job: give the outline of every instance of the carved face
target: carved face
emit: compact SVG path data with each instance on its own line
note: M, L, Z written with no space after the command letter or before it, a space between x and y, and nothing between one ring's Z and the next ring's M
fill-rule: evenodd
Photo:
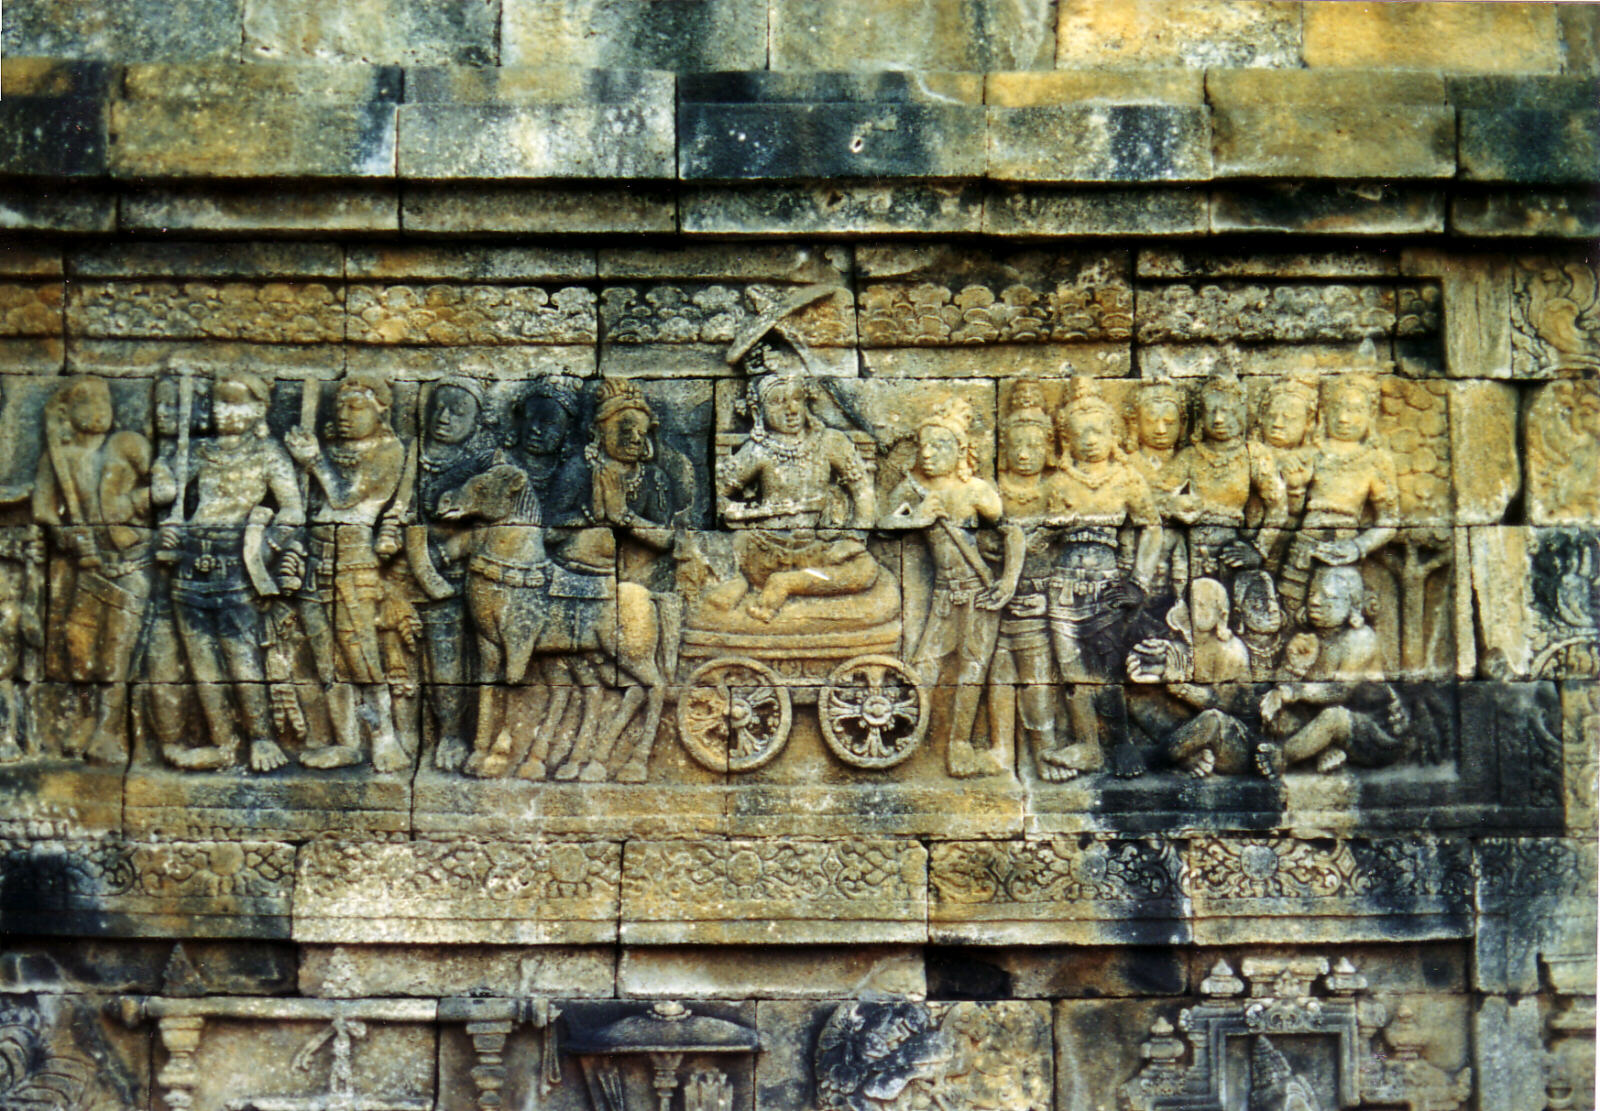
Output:
M1214 393L1208 393L1202 397L1202 414L1204 433L1207 439L1216 442L1227 442L1235 440L1243 435L1245 423L1243 408L1237 399Z
M1310 413L1305 400L1292 394L1278 392L1269 397L1263 416L1262 431L1263 438L1272 447L1283 449L1297 447L1303 443L1309 430Z
M1181 416L1178 404L1167 398L1153 398L1140 399L1137 410L1137 430L1141 444L1153 449L1163 451L1171 450L1176 444L1180 434Z
M1191 619L1196 632L1207 632L1226 626L1229 614L1229 603L1225 588L1213 578L1198 578L1191 585Z
M795 379L772 385L762 394L761 401L763 418L766 426L776 432L786 435L796 435L803 431L807 413L806 391L804 385Z
M113 422L113 415L108 393L81 382L73 390L68 399L66 409L68 417L74 428L83 433L100 434L109 431Z
M1048 431L1039 425L1031 424L1020 424L1011 427L1006 431L1003 464L1006 471L1011 474L1024 477L1032 477L1041 474L1046 462L1048 450Z
M649 443L650 422L647 414L635 407L617 412L602 422L600 428L600 444L605 454L619 462L636 463L648 458L650 454Z
M470 437L477 423L479 412L478 401L465 390L446 385L438 388L433 395L428 435L434 442L445 444L460 444Z
M1363 440L1369 431L1370 415L1366 401L1357 390L1347 388L1336 392L1329 410L1328 428L1330 436L1338 441L1355 442Z
M216 431L223 435L241 435L253 428L265 415L265 405L257 400L242 383L231 381L218 382L213 391L213 421Z
M1346 624L1359 610L1364 596L1364 587L1359 571L1349 566L1322 569L1313 577L1308 593L1306 605L1307 618L1312 626L1319 629L1330 630Z
M927 477L941 477L956 472L962 450L960 440L948 429L929 425L919 430L918 439L919 446L918 468Z
M1109 420L1099 412L1076 413L1069 418L1068 427L1069 450L1074 460L1081 463L1100 463L1109 459L1115 443Z
M532 455L554 455L568 439L571 431L570 417L566 409L550 395L537 393L528 397L523 404L522 448Z
M340 439L357 440L365 439L375 434L381 426L383 411L376 400L366 390L346 390L338 394L335 407L335 425Z
M1246 628L1254 633L1267 634L1277 633L1283 627L1283 615L1277 594L1270 579L1263 576L1246 585L1242 580L1237 589L1236 601Z

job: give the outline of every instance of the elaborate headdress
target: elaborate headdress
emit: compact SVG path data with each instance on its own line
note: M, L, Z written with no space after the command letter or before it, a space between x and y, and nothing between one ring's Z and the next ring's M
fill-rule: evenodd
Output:
M242 387L253 401L262 406L262 415L255 425L254 432L257 437L266 438L270 433L265 414L265 408L270 404L270 387L266 380L252 372L235 368L218 370L213 388L213 397L217 388L227 384L233 384Z
M634 382L626 379L608 378L601 383L596 396L597 406L594 423L598 426L616 414L629 410L637 410L647 417L653 430L657 423L655 416L642 391Z
M958 467L963 478L969 478L976 472L978 460L972 433L974 414L972 404L962 397L951 397L936 405L932 411L918 422L918 429L939 428L955 437L961 449L960 461Z
M1212 375L1204 381L1199 392L1199 397L1202 410L1202 419L1197 421L1191 437L1197 443L1204 439L1205 434L1203 414L1208 405L1220 403L1234 408L1239 417L1240 435L1244 432L1248 422L1248 401L1245 389L1239 378L1230 373Z
M341 381L336 390L336 397L352 394L364 394L382 410L386 411L392 406L392 390L388 382L376 375L358 373L349 375Z
M1045 409L1046 401L1040 382L1033 379L1024 379L1017 382L1010 393L1007 412L1003 424L1004 428L1035 426L1050 430L1052 423Z
M1282 396L1292 397L1302 403L1308 416L1308 422L1313 423L1318 409L1318 385L1315 377L1301 373L1294 373L1275 381L1263 395L1258 412L1263 420L1273 399Z
M1066 435L1073 420L1089 416L1103 416L1114 428L1117 416L1113 408L1100 394L1097 382L1090 376L1073 376L1067 401L1059 407L1055 415L1055 424L1058 435Z

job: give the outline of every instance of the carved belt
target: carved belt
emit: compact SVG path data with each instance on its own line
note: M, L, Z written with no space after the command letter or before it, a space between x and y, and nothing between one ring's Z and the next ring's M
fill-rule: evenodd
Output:
M548 561L529 566L508 564L482 555L474 555L468 563L468 573L507 587L518 587L537 588L545 586L549 580Z
M932 611L940 617L948 616L955 607L971 604L977 595L984 587L983 583L976 575L954 578L934 589L932 601Z
M1063 606L1068 606L1096 599L1118 578L1117 571L1077 568L1069 571L1058 572L1050 578L1050 585L1055 594L1054 601Z

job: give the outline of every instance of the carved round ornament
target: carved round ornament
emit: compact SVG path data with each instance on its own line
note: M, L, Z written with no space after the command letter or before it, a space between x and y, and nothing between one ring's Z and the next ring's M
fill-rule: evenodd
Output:
M730 657L710 661L696 669L689 678L677 708L679 736L687 752L699 763L712 771L742 773L757 769L775 758L786 743L792 723L792 708L788 690L771 668L754 660Z
M926 731L929 713L928 696L906 664L890 656L872 655L853 658L834 670L818 701L820 726L827 745L840 760L852 766L867 769L885 769L901 763L916 749Z

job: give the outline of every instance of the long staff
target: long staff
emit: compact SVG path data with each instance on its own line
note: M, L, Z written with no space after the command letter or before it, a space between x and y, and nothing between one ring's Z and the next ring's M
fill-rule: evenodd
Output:
M184 522L184 505L190 465L190 441L193 406L193 375L191 367L181 367L179 371L178 389L179 419L177 452L174 461L174 476L176 495L163 523L168 526L181 527ZM176 550L164 549L157 552L157 559L163 562L173 562L179 560L180 552Z

